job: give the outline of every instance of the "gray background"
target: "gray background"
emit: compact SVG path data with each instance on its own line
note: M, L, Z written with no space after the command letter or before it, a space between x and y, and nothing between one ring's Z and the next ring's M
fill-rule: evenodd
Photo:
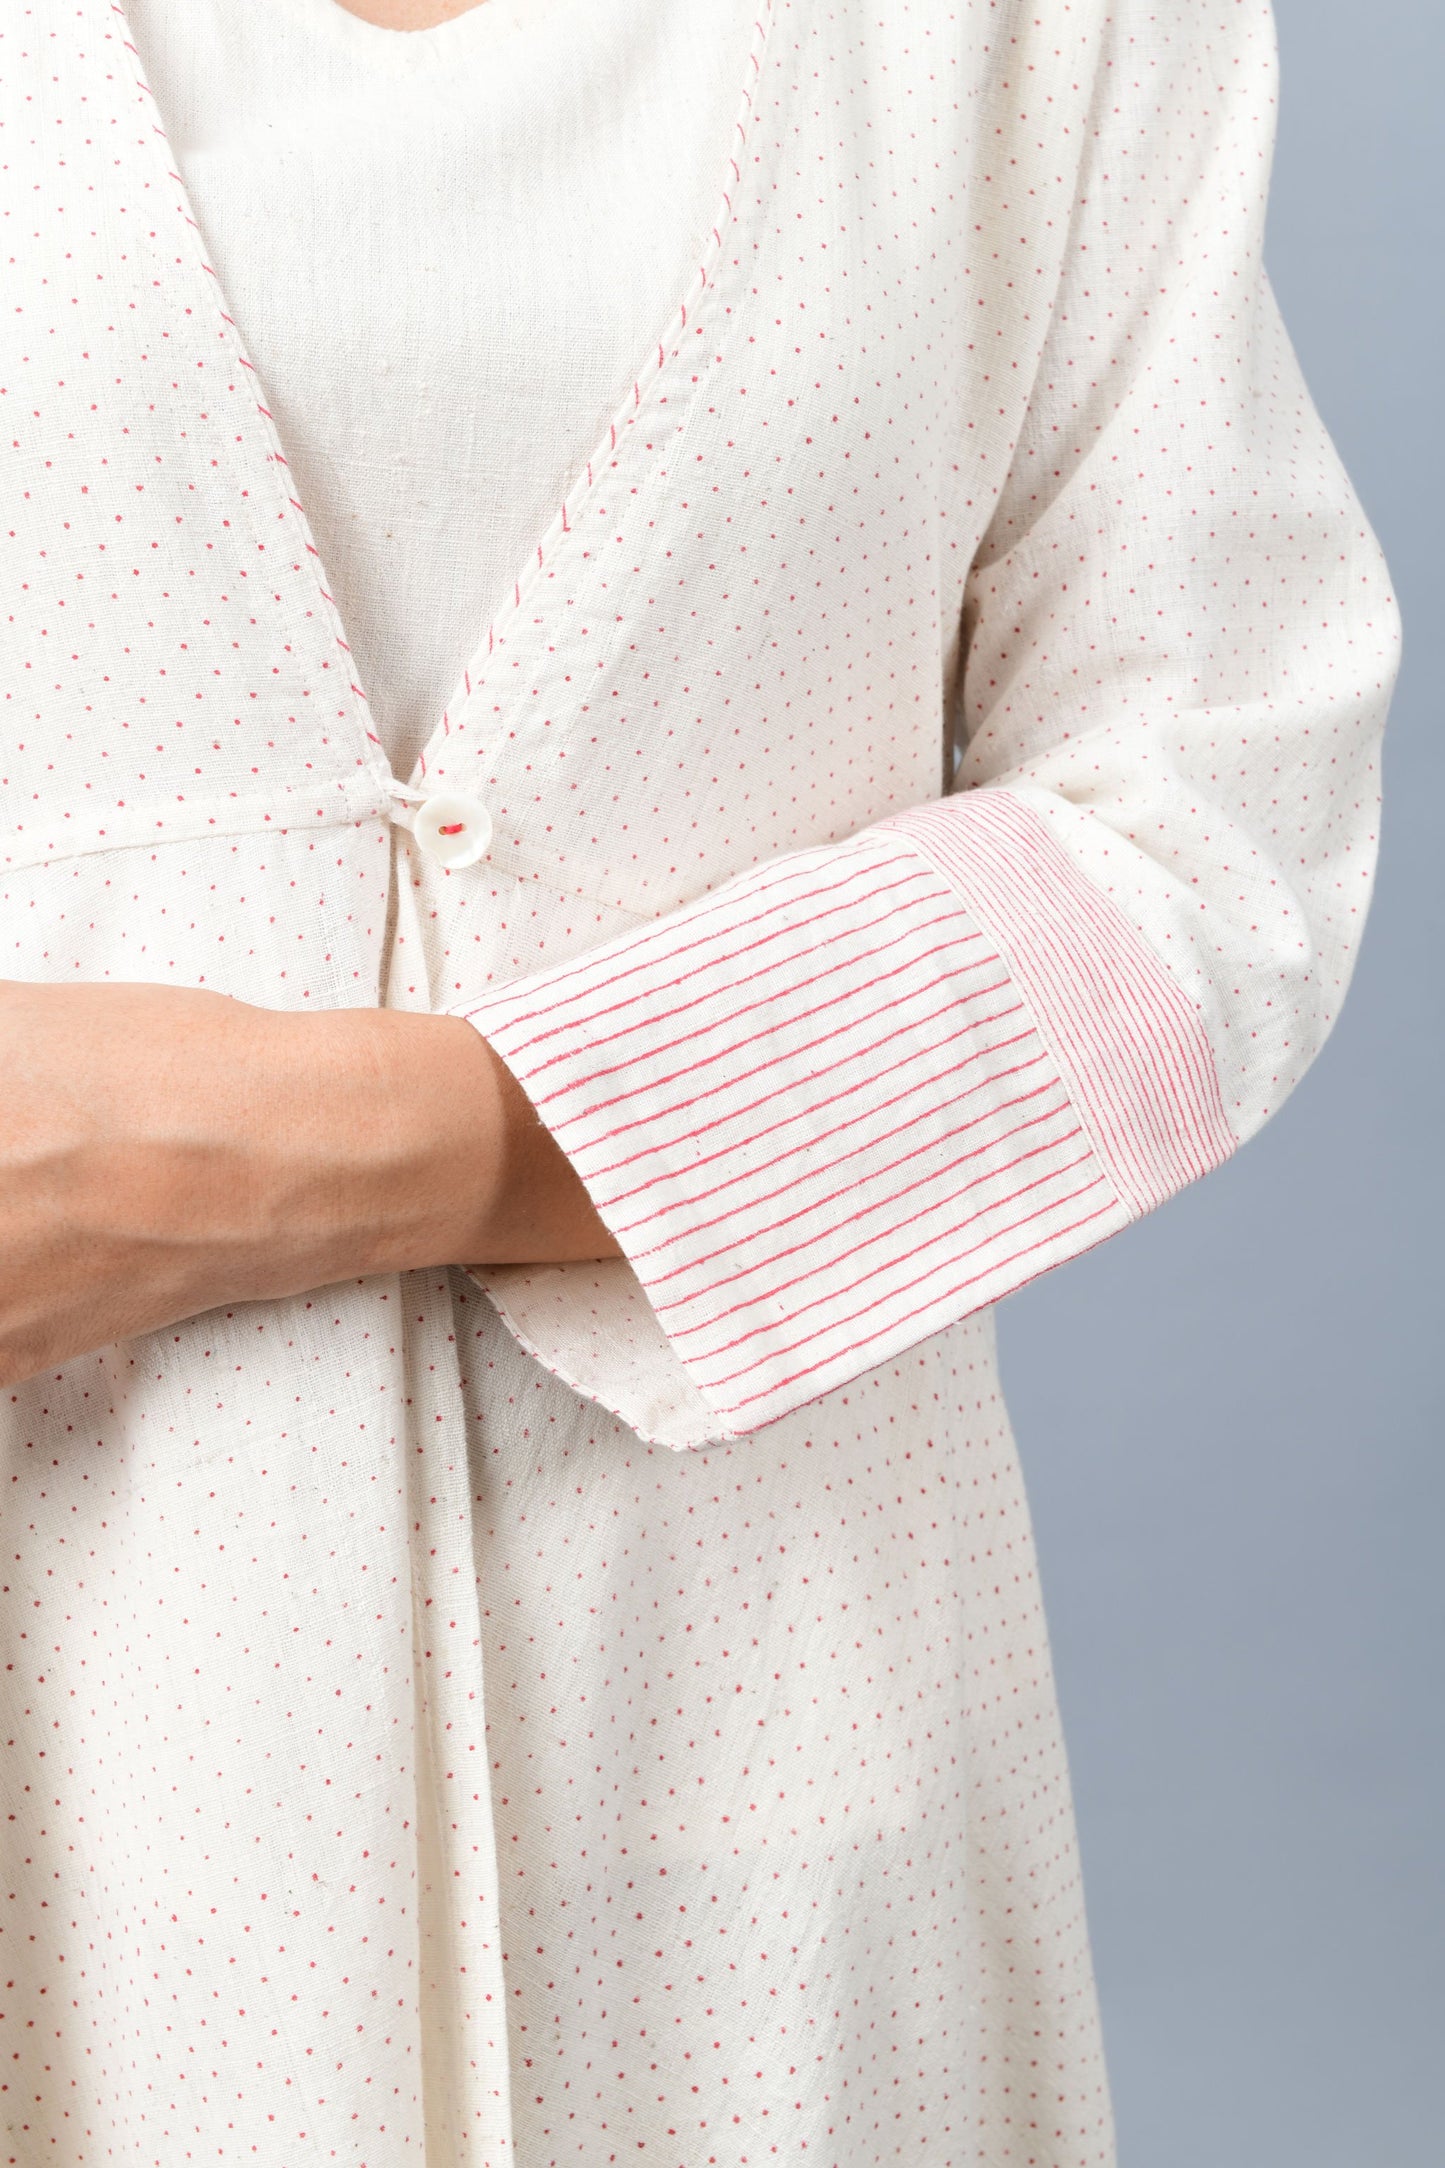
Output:
M1406 617L1406 661L1387 739L1382 868L1355 982L1332 1040L1282 1112L1225 1168L1118 1238L1001 1306L1002 1367L1033 1509L1078 1810L1085 1880L1124 2168L1441 2168L1445 2161L1445 1790L1441 1280L1442 758L1437 716L1442 659L1441 160L1438 144L1445 36L1440 0L1275 0L1284 72L1268 266L1313 392L1387 552Z

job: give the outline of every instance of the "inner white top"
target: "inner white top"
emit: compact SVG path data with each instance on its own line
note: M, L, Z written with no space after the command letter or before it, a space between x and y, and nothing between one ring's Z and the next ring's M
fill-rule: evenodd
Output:
M484 633L687 290L720 203L755 6L739 0L490 0L434 29L405 33L362 22L331 0L124 0L131 30L224 294L271 410L393 772L407 778Z

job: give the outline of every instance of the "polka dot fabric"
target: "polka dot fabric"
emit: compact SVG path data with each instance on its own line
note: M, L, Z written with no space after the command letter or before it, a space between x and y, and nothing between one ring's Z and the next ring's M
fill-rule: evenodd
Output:
M560 2168L564 2165L1112 2168L1114 2153L1066 1769L1023 1487L996 1376L991 1303L1205 1172L1272 1113L1324 1041L1348 982L1374 867L1379 745L1399 634L1381 559L1300 382L1259 264L1274 96L1272 26L1260 0L1019 6L1011 0L762 0L719 173L719 217L693 282L479 646L419 765L427 785L479 795L495 823L487 857L446 873L408 831L286 459L113 0L30 0L0 22L0 405L7 464L0 726L0 968L15 977L168 978L283 1007L387 1004L470 1015L518 1069L625 1244L608 1265L385 1276L199 1317L12 1389L0 1405L6 1814L0 1937L0 2162ZM840 1031L810 1053L821 1001Z
M793 1416L753 1444L671 1455L558 1392L477 1309L476 1291L456 1311L470 1387L509 1420L488 1444L486 1413L472 1428L479 1579L495 1799L517 2157L540 2164L651 2156L675 2168L711 2161L1104 2161L1112 2156L1064 1759L1023 1493L997 1382L990 1314L912 1353L833 1402L825 1429Z

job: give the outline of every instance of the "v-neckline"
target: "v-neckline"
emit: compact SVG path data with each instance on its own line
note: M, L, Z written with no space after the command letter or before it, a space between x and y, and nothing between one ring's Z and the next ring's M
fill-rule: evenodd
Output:
M549 527L531 547L514 575L507 600L481 627L448 700L424 740L409 777L397 777L370 712L365 689L352 678L350 687L360 707L356 719L366 738L364 764L384 788L416 794L427 786L429 760L452 730L452 720L469 703L504 619L518 608L533 571L549 561L576 525L578 513L613 459L618 442L643 410L644 400L681 347L685 332L696 331L704 302L714 289L725 240L733 222L742 174L737 152L758 104L758 91L773 23L785 0L760 0L744 57L740 92L727 143L718 160L723 174L720 200L701 256L685 293L641 361L632 384L584 464L575 471ZM219 311L238 362L262 390L264 380L247 353L230 300L209 257L203 231L157 98L146 80L125 0L104 0L119 26L138 94L150 102L153 135L147 150L175 192L199 270ZM348 657L355 652L307 512L291 481L291 463L274 418L261 396L255 403L270 456L263 462L317 574L317 586L333 636ZM427 36L427 32L396 32L365 24L383 39ZM481 0L480 13L494 1Z

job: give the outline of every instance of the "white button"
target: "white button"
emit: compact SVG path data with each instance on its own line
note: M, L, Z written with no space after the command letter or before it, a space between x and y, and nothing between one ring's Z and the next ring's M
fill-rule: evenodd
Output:
M458 793L439 793L425 799L416 809L413 831L419 843L439 863L452 869L475 864L486 852L492 839L493 823L484 805L469 795Z

